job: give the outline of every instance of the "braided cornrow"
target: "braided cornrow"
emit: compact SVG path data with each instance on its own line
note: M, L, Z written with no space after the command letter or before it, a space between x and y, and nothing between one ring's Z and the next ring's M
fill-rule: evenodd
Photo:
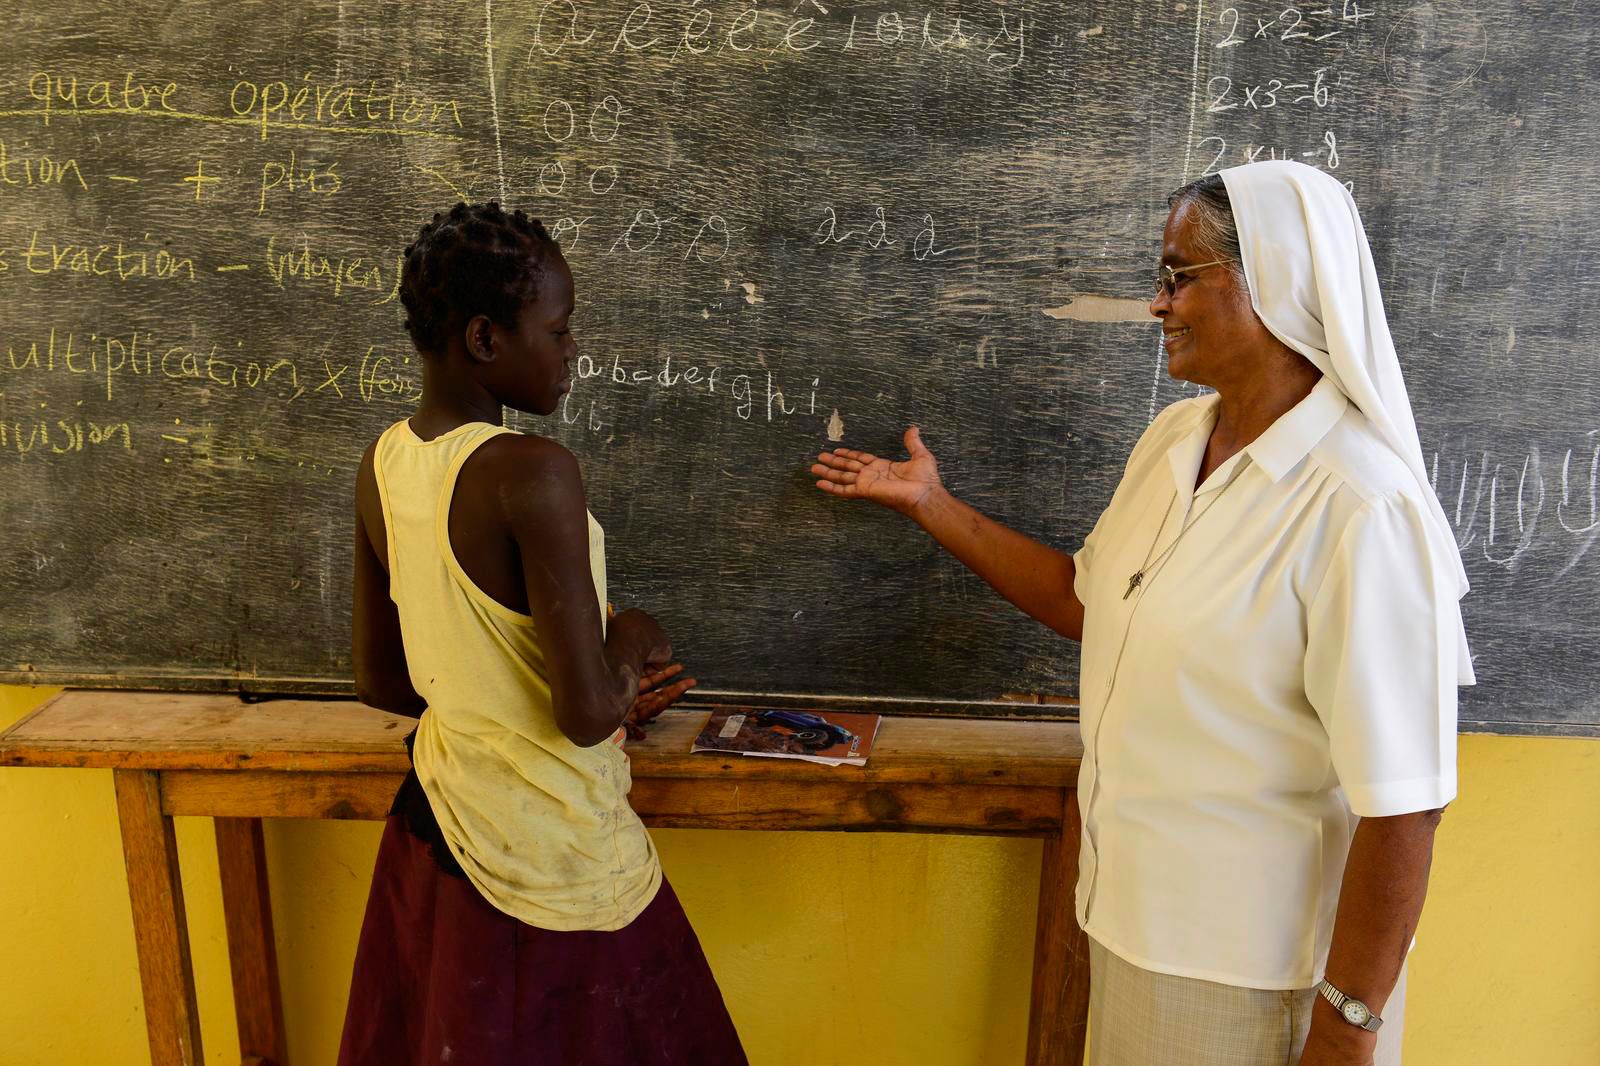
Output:
M528 217L521 209L506 214L497 202L478 204L457 203L447 214L436 213L406 249L399 296L406 312L405 326L416 348L423 353L443 354L451 334L460 331L470 319L480 314L505 327L514 326L524 304L536 298L538 284L548 266L561 254L558 245L538 219Z

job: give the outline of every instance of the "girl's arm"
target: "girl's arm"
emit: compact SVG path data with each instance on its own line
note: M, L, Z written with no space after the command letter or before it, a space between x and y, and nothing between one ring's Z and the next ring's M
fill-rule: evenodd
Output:
M641 692L641 682L668 666L672 647L658 623L637 609L621 611L606 628L590 570L588 518L582 481L576 458L558 443L538 437L506 434L481 449L486 474L499 487L498 505L519 553L531 613L549 677L557 724L573 743L588 747L612 737Z

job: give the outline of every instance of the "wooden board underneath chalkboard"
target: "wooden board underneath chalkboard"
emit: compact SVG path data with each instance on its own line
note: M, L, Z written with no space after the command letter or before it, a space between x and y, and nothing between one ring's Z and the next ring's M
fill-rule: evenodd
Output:
M1186 4L804 3L773 8L683 0L503 5L379 2L92 4L16 11L0 54L0 475L0 679L317 694L349 691L351 489L361 448L413 404L420 380L394 295L398 257L422 220L456 200L498 198L542 216L564 243L577 280L580 377L566 407L540 425L581 456L593 510L607 530L613 599L657 613L706 689L739 698L856 700L886 711L1071 714L1069 704L1018 704L1005 694L1075 694L1077 649L1020 616L901 518L821 498L804 468L833 441L885 453L917 422L952 489L984 511L1065 551L1076 548L1109 498L1129 449L1157 410L1189 393L1165 377L1155 329L1142 312L1169 191L1190 177L1255 158L1299 158L1348 180L1364 212L1427 457L1475 586L1465 605L1480 684L1462 695L1463 729L1600 734L1600 553L1600 392L1592 387L1600 322L1600 206L1587 191L1600 140L1590 112L1597 19L1570 5L1341 3L1314 9Z

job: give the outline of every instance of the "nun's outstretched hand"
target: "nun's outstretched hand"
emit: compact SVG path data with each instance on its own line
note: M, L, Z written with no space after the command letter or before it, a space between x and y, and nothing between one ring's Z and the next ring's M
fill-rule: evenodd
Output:
M820 454L810 469L819 490L840 498L869 500L904 514L911 515L942 487L935 457L923 444L917 427L911 426L904 433L904 443L909 456L902 461L893 461L854 449L840 448Z

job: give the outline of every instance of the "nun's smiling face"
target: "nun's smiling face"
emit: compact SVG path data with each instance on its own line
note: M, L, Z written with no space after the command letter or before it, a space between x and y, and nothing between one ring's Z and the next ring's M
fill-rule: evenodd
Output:
M1275 347L1275 340L1254 313L1246 284L1235 275L1236 263L1214 264L1219 255L1200 244L1193 216L1196 208L1181 202L1172 212L1165 227L1161 265L1172 270L1150 304L1151 313L1161 320L1170 376L1223 391L1258 369L1257 353Z

